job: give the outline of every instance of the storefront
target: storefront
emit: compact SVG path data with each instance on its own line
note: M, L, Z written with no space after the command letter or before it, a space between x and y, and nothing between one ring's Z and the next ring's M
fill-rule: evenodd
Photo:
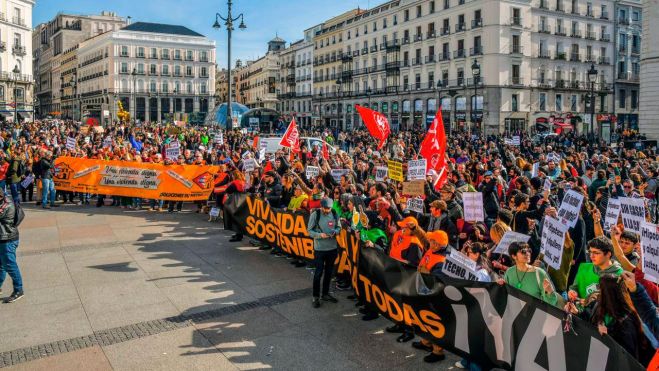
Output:
M608 143L612 142L611 141L611 135L615 128L617 120L616 115L610 114L598 114L596 117L597 126L599 129L599 134L601 139Z
M639 130L638 123L638 114L617 114L617 119L618 127L624 129L637 131Z

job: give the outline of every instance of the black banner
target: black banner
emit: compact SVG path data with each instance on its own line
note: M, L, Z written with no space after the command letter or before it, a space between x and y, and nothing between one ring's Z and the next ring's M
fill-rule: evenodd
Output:
M417 334L434 342L452 352L474 361L484 369L496 367L511 370L534 370L639 371L645 369L609 336L602 337L593 326L575 317L571 331L563 332L563 312L508 285L438 278L431 275L421 274L415 268L392 259L378 250L359 247L359 239L356 234L343 231L337 239L341 250L338 265L339 272L350 271L356 293L392 321L413 326ZM308 259L313 259L313 241L308 235L306 228L307 216L272 210L264 201L244 195L231 196L225 206L226 214L238 229L253 238L279 246L287 253Z

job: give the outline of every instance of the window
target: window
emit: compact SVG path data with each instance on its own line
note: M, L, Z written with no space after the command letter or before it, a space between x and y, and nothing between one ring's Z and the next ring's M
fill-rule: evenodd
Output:
M178 49L174 51L174 59L176 60L180 60L181 58L181 54L180 49L179 51Z
M207 68L205 67L201 67L200 76L201 77L208 77L208 75Z
M144 56L144 48L142 47L138 47L137 54L138 57L143 58L144 58L145 54Z
M386 29L387 27L387 18L384 18L383 21L383 29Z
M150 67L149 73L153 75L155 75L157 72L157 68L155 64L151 64Z
M162 49L162 57L163 59L167 59L171 58L169 56L169 49Z
M128 56L128 47L126 46L121 46L121 56ZM17 45L19 45L18 43Z
M377 31L377 22L373 22L373 32Z
M540 93L539 98L539 111L546 111L546 93Z
M555 111L561 112L562 110L562 94L556 94L555 107Z
M638 91L636 90L631 90L631 100L630 105L632 110L634 110L638 108Z
M619 108L623 108L622 109L626 108L626 90L620 88L618 96L619 100Z
M409 21L409 9L406 9L404 12L404 21Z
M150 89L149 87L150 92L151 92L155 93L157 89L157 86L155 81L151 81L150 84Z
M397 19L397 15L393 15L393 24L394 26L398 24Z
M450 0L444 0L444 9L449 9L450 5Z
M422 16L422 8L420 5L416 7L416 17L418 18Z
M155 48L151 48L150 53L150 58L155 59L157 59L157 49Z
M162 74L165 75L169 75L169 66L167 65L163 65L162 68Z
M200 93L202 94L206 94L207 92L207 87L206 83L201 83L200 88Z
M187 50L186 53L186 60L191 61L193 60L193 51L189 50Z
M578 96L574 94L571 97L571 110L572 112L576 112L578 110L577 105L578 107Z
M186 76L192 76L193 74L192 66L186 66Z
M430 1L429 6L429 13L431 14L435 12L435 1Z
M181 74L181 67L177 65L174 68L174 76L180 76Z
M144 68L144 64L140 63L137 66L137 73L139 74L143 74L145 73Z
M126 62L122 62L121 65L121 73L126 74L128 73L128 64Z
M168 93L168 83L167 81L163 81L161 84L161 91L164 93Z
M519 95L517 94L512 94L511 105L511 111L513 112L517 112L519 109Z
M192 87L192 83L191 82L187 82L186 86L186 90L188 94L192 94L193 91Z
M208 55L207 51L201 51L200 60L202 62L209 62Z

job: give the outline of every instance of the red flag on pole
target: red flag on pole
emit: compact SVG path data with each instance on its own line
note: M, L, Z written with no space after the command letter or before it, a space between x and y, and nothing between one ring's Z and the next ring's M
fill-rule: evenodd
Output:
M427 171L431 170L435 170L439 175L437 186L440 187L446 182L448 175L448 170L445 157L446 149L446 138L442 115L440 108L437 112L433 121L424 139L421 144L419 154L427 160Z
M323 142L322 151L322 155L325 160L328 160L329 158L329 153L328 149L327 144L326 142Z
M296 122L294 118L293 118L280 142L281 146L289 148L294 152L300 152L300 140Z
M379 141L377 149L380 150L390 133L390 127L387 118L382 114L376 111L356 105L356 108L365 124L365 125L373 137Z

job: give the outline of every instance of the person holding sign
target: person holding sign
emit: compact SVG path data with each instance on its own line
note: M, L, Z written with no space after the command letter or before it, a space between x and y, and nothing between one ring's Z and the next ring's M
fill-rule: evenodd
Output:
M552 305L562 308L564 304L564 300L555 290L553 285L546 272L542 268L531 266L531 249L527 243L513 242L509 247L509 255L513 260L515 265L507 270L503 279L496 281L501 285L506 283L534 297L544 301Z

